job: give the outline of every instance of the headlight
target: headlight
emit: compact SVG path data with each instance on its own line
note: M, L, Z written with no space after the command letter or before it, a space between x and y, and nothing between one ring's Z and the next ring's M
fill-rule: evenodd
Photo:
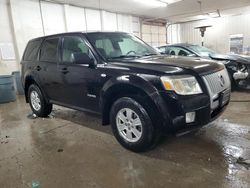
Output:
M166 90L170 90L174 91L178 94L183 95L191 95L198 94L202 93L200 86L195 77L188 75L183 75L181 76L162 76L161 79L163 85Z

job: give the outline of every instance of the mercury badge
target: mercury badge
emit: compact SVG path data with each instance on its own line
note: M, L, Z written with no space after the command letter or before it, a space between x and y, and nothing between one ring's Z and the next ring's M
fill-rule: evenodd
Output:
M223 76L224 75L218 74L219 82L222 88L223 86L224 88L225 82L225 80Z

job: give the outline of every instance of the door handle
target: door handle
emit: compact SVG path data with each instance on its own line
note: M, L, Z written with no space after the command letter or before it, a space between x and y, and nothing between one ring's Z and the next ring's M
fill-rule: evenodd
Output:
M40 71L41 69L41 67L40 66L36 66L35 69L35 70Z
M67 68L62 68L61 71L64 75L65 74L69 72Z

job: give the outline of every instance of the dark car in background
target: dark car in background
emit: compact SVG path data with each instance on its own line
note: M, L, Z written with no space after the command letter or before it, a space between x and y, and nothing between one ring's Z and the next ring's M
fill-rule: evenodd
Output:
M117 32L103 32L83 33L79 32L53 35L34 39L29 42L24 53L22 61L22 80L25 91L26 100L29 104L34 114L40 117L45 117L51 113L52 105L55 104L78 110L96 113L102 115L102 125L111 124L113 132L117 140L126 148L135 151L143 151L154 145L163 132L185 131L199 128L214 120L222 114L229 102L231 89L230 82L225 66L206 59L175 57L169 57L161 54L138 38L130 34Z
M158 47L158 48L162 54L181 56L198 57L210 59L223 63L226 67L229 74L232 85L233 88L237 88L250 89L250 57L245 56L241 55L222 55L217 53L212 50L202 46L185 43L180 43L182 44L178 44L166 45Z

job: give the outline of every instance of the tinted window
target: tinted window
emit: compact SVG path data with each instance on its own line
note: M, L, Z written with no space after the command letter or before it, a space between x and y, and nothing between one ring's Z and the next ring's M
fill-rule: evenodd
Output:
M74 59L74 54L76 53L80 53L88 55L89 57L93 57L90 51L88 46L86 44L80 37L74 36L67 36L69 37L64 37L63 43L62 60L64 62L73 63Z
M41 50L40 57L40 61L55 62L57 61L57 56L58 50L57 50L58 48L59 38L53 38L51 39L46 39L43 43Z
M136 57L145 56L151 54L159 54L157 51L145 43L141 40L137 38L132 35L124 33L89 33L88 36L89 39L92 44L103 57L107 59L123 58L130 57Z
M33 40L35 41L30 41L27 46L23 59L26 61L31 61L36 59L37 58L37 54L42 40Z

